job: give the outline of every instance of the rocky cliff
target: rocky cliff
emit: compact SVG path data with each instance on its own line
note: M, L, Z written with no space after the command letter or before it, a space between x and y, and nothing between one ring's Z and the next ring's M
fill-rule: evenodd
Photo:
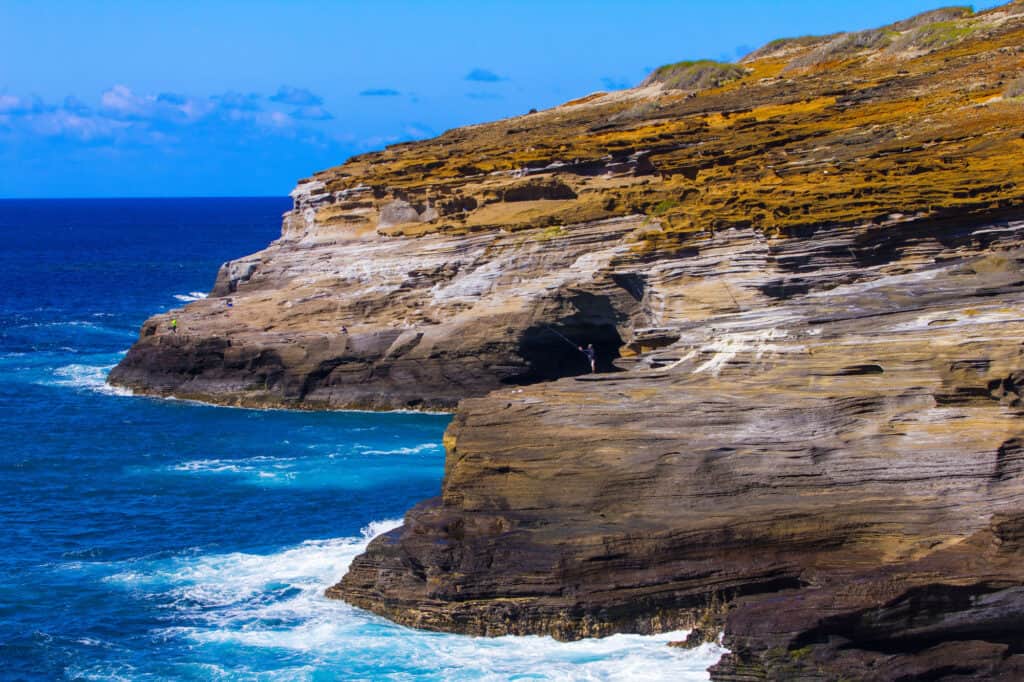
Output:
M171 334L165 315L151 318L110 381L145 392L231 403L304 407L446 408L462 400L450 431L442 495L409 511L404 526L378 539L329 593L409 625L477 634L549 633L562 638L696 626L698 635L724 631L731 653L713 670L716 680L1015 678L1024 674L1024 427L1021 398L1024 375L1024 2L975 14L964 8L943 9L872 31L773 42L734 66L699 61L662 67L636 90L596 94L555 108L365 155L299 183L280 238L264 251L223 265L210 298L175 312L181 329ZM591 376L576 343L596 346L600 373Z

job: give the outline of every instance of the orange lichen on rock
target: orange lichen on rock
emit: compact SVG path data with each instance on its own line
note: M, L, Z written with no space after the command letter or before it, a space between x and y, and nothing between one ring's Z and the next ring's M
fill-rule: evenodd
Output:
M402 145L361 157L313 177L330 191L360 185L376 188L378 206L397 196L439 204L452 195L478 198L476 208L439 216L405 235L460 229L460 225L501 229L500 212L482 198L483 190L525 176L562 178L582 196L592 189L608 208L581 212L586 219L645 213L650 206L677 199L675 178L689 178L695 191L686 203L663 215L664 223L711 230L752 224L777 236L812 225L843 224L896 212L936 215L990 203L1019 206L1024 200L1017 149L1002 139L1022 131L1020 108L999 102L1007 75L1021 72L1024 23L1013 5L973 15L963 7L936 11L877 31L787 42L744 61L745 72L733 71L727 83L681 95L653 76L639 90L595 94L551 110L449 132L433 140ZM575 218L554 201L548 206L507 212L514 230L527 221L540 228ZM644 186L609 187L602 179L623 174L650 177ZM667 66L664 75L714 66L701 62ZM831 56L826 62L810 58L830 44Z

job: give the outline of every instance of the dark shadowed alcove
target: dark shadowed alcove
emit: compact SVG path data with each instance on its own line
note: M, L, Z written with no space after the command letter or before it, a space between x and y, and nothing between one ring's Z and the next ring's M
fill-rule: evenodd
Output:
M547 324L539 324L526 329L520 339L519 354L528 366L527 371L505 380L505 383L521 385L590 373L589 360L578 348L592 343L596 352L598 372L618 371L612 362L619 357L619 350L623 343L616 324L624 317L613 306L608 297L582 292L574 295L569 300L573 313Z

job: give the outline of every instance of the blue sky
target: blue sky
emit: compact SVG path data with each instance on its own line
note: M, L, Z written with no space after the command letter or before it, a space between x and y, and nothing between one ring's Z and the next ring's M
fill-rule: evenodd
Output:
M346 1L90 1L0 0L0 197L282 195L314 171L341 163L346 157L399 141L432 136L452 127L519 114L596 91L632 86L659 64L693 58L733 59L773 38L875 27L938 6L934 0L732 0L717 2L679 0L463 2Z

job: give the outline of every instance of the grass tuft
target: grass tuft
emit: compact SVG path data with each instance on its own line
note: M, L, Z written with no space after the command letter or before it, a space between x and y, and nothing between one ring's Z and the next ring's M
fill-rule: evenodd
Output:
M736 64L719 62L712 60L698 60L694 61L683 61L659 67L646 78L641 85L649 85L657 83L663 84L666 89L695 91L722 86L727 83L744 77L747 73L746 69Z

